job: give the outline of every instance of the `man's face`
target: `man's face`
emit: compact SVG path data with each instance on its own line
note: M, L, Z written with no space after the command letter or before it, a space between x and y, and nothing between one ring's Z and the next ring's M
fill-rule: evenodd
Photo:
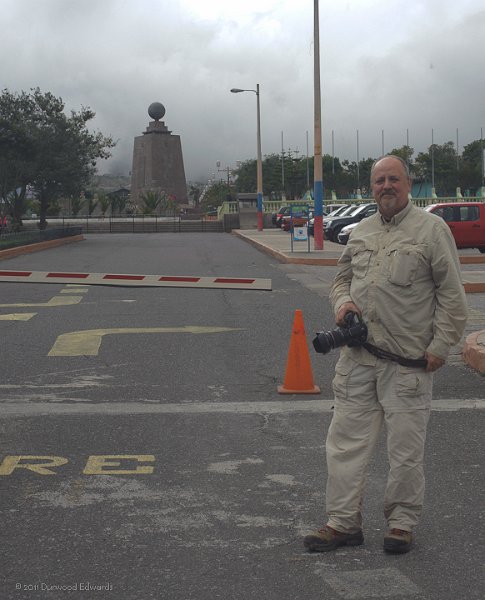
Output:
M411 190L411 181L407 175L403 165L397 159L390 157L385 157L376 164L373 171L371 179L371 184L373 195L378 205L380 212L384 218L389 219L405 208L408 202L408 195Z

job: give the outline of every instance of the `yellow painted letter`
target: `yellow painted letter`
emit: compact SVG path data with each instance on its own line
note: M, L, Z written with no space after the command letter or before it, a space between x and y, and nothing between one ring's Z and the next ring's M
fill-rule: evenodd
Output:
M19 456L6 456L2 463L0 465L0 475L11 475L15 469L27 469L41 475L55 475L55 472L50 469L61 466L67 463L68 459L62 457L54 456L21 455Z
M119 468L122 460L127 460L141 462L155 462L155 455L95 455L89 457L83 472L86 475L112 475L135 474L153 474L154 466L138 466L134 469L123 469ZM117 468L106 468L108 467L119 467Z

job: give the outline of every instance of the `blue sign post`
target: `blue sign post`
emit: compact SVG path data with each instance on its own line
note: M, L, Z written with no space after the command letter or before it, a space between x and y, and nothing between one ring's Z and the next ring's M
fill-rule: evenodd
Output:
M292 253L294 250L294 242L302 242L307 241L308 247L308 252L310 252L310 237L308 233L308 228L310 216L310 206L307 204L302 204L300 205L291 205L290 210L290 226L291 248ZM294 222L294 218L298 218L301 224L295 225Z

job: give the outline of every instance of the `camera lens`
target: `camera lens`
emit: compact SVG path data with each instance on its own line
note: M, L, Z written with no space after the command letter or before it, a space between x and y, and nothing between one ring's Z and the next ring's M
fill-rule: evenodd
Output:
M345 345L352 346L357 346L362 344L367 339L367 326L353 313L347 313L345 320L348 327L338 327L329 331L324 331L317 333L313 341L314 350L319 353L326 354L331 350Z
M314 347L317 352L325 354L336 348L346 344L346 338L345 334L346 330L338 328L333 330L318 333L313 342Z

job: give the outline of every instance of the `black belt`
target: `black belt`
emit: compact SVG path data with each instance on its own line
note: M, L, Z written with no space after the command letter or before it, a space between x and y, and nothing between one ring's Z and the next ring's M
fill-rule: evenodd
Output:
M403 366L413 368L427 368L427 361L425 358L419 359L408 359L384 350L383 350L366 342L361 345L366 349L366 350L375 356L382 359L394 361Z

